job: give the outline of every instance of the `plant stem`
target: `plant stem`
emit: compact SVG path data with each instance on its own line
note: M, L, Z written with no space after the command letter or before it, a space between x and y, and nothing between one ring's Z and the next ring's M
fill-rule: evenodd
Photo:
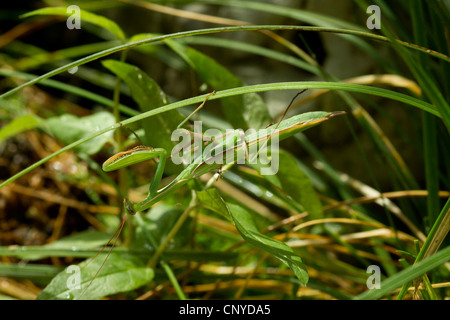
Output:
M160 263L166 273L176 292L180 300L186 300L186 297L180 286L177 279L170 266L164 259L165 258L161 258ZM151 234L146 228L145 223L139 213L135 217L135 218L140 226L142 227L143 231L144 234L152 246L152 247L156 248L157 244L155 240Z
M448 233L450 229L450 198L449 198L434 224L428 235L426 240L416 258L414 264L416 264L422 260L428 258L437 252L438 249ZM408 287L408 283L405 283L402 288L402 289L397 297L397 300L401 300L405 297Z
M149 260L149 265L150 267L154 267L159 257L176 234L179 230L189 215L191 211L197 207L197 199L195 193L194 193L190 204L179 218L174 226L167 236L163 243L160 245L150 261Z

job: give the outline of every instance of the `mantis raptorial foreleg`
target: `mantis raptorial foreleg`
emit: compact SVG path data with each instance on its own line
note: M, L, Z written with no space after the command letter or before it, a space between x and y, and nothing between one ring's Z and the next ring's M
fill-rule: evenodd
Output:
M104 162L102 167L105 172L112 171L137 163L147 160L158 158L159 160L157 166L156 171L149 188L149 192L145 202L156 197L158 192L158 188L163 176L165 166L168 156L168 154L166 150L162 148L153 148L141 145L126 151L121 152L111 157ZM208 98L215 93L215 90L205 97L204 101L185 119L178 125L177 129L181 127L196 113L204 106ZM138 204L136 205L125 199L124 200L125 207L128 213L134 214L142 208ZM132 132L141 143L139 136L130 129L126 128Z

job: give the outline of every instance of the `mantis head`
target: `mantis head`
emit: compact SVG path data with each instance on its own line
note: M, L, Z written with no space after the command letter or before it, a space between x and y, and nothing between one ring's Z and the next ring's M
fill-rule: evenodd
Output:
M127 212L128 213L135 216L136 212L133 208L133 203L126 198L124 198L124 206Z

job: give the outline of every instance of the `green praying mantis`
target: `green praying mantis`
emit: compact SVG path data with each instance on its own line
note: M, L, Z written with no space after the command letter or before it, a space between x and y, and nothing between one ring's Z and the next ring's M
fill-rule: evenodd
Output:
M169 157L168 151L162 148L154 148L141 145L126 151L120 152L107 159L103 164L102 169L107 172L117 170L144 161L158 158L158 163L155 174L152 180L145 200L138 203L133 203L125 198L124 203L127 212L133 215L139 212L146 210L187 183L189 180L197 178L204 174L220 169L223 164L243 163L251 160L253 155L253 161L268 146L269 142L276 137L278 141L283 140L327 120L344 112L340 111L334 112L310 112L283 119L293 101L303 90L294 97L278 123L270 125L262 131L246 134L241 130L207 139L210 141L208 152L198 153L187 167L167 185L158 190L163 174L167 159L174 156L179 151L175 146L174 151ZM205 104L208 95L202 105L193 112L196 112ZM201 136L203 141L205 136Z
M202 133L192 133L183 128L186 137L196 136L202 143L192 146L190 139L174 147L171 154L163 148L154 148L142 145L133 148L129 150L117 153L104 162L102 167L105 172L117 170L141 162L157 158L157 167L146 197L143 201L135 203L124 197L124 205L126 212L132 215L146 210L173 193L189 181L210 172L221 171L223 164L230 165L235 164L252 163L264 154L266 163L269 158L273 161L277 150L270 152L271 157L266 155L267 148L270 144L273 150L274 143L285 139L345 112L341 111L333 112L310 112L297 115L284 119L290 107L298 95L302 94L306 89L296 94L277 123L268 126L262 130L248 130L244 134L243 130L235 130L211 137ZM188 159L192 159L181 172L166 186L159 188L167 160L176 158L181 150L189 155ZM105 263L115 244L125 223L126 213L121 224L115 233L105 246L93 259L104 249L117 234L117 237L103 263L97 273L83 292L82 296ZM204 105L209 96L215 93L215 91L208 95L200 106L179 125L178 129L195 113ZM138 136L133 132L138 140ZM201 151L204 146L205 150Z

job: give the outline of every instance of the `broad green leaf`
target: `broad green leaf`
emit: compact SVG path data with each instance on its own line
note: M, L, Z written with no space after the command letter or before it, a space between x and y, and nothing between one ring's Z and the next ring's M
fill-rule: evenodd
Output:
M119 40L125 41L126 39L125 35L121 28L113 21L105 17L80 9L80 17L81 21L87 22L98 26L110 32L116 36ZM48 7L35 10L27 13L20 17L25 18L36 15L56 15L60 16L69 17L73 15L73 11L66 7Z
M133 255L125 254L120 255L113 252L110 256L97 276L80 299L97 299L120 292L125 292L130 291L148 283L153 279L154 275L153 269L146 267L143 262ZM85 289L89 284L101 266L106 255L103 254L96 257L94 260L88 259L76 266L70 266L58 274L40 294L38 300L70 300L79 299Z
M277 258L287 265L294 273L302 285L306 285L309 279L307 271L300 257L295 254L291 248L284 243L262 234L258 231L252 216L248 211L238 205L229 203L225 204L225 203L215 189L207 189L209 190L197 192L200 198L204 201L208 198L216 205L209 207L216 212L223 214L225 213L225 209L232 219L238 231L246 242L268 253Z
M34 128L41 125L43 123L41 119L34 115L29 114L16 118L6 125L0 129L0 142L6 139L24 131Z
M240 87L243 85L242 81L234 75L223 66L213 59L194 49L183 45L178 42L168 40L164 41L193 68L203 81L207 83L216 90L222 90ZM225 114L227 121L231 123L235 128L240 128L245 130L249 128L253 128L257 129L266 126L272 121L267 108L260 96L255 93L251 93L240 96L228 97L221 100L223 113Z
M278 177L281 189L289 196L303 207L309 214L309 219L317 219L323 217L322 206L320 201L307 175L301 170L294 157L285 151L279 151L279 169L276 175Z
M137 67L126 63L113 60L107 60L102 62L105 67L123 80L128 86L133 98L139 106L142 112L152 110L167 104L167 99L164 93L156 82L152 79L144 72ZM183 120L183 116L176 110L171 110L163 115L159 115L149 118L144 119L142 122L146 133L144 141L148 146L156 147L166 149L169 154L174 146L174 142L170 140L172 133ZM179 171L170 160L166 165L166 170L171 173Z
M88 136L104 127L112 125L115 123L113 115L107 112L99 112L92 115L83 117L80 118L71 114L65 114L61 116L50 118L46 120L46 124L53 135L66 145L68 145L80 139ZM74 149L78 152L90 155L97 153L102 148L104 144L112 138L112 131L90 140L85 143L78 146Z
M237 229L247 242L260 249L269 253L283 262L292 270L298 279L303 285L307 284L309 277L306 268L302 262L301 258L295 254L291 248L284 243L273 239L267 236L262 234L257 230L249 212L237 205L229 203L227 204L231 216Z

